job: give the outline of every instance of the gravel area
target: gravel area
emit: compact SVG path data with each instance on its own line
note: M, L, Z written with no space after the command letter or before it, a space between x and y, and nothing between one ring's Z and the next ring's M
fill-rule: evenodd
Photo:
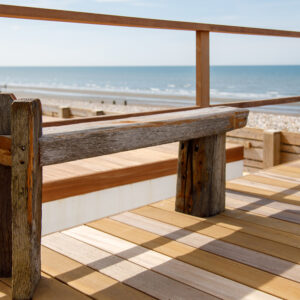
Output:
M267 113L254 112L250 112L249 115L248 120L247 127L252 127L264 129L268 129L285 131L294 132L300 133L300 116L288 115L275 114Z

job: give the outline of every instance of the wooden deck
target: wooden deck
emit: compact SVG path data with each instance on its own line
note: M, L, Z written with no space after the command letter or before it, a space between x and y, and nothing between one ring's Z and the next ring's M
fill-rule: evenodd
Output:
M170 199L117 215L43 237L42 258L43 277L35 294L35 299L148 299L152 298L169 299L275 299L300 299L300 160L233 180L227 183L226 211L220 215L205 219L174 212L174 199ZM0 299L10 299L10 283L9 279L0 279Z

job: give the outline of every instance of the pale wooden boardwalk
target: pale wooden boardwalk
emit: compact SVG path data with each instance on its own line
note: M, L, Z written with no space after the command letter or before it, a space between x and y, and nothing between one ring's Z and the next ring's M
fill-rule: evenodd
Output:
M42 262L43 278L39 285L34 299L148 299L152 298L169 299L275 299L300 299L300 160L227 182L227 210L220 215L205 219L174 212L174 199L170 199L64 231L46 236L42 239ZM0 279L0 300L9 299L11 283L9 279Z

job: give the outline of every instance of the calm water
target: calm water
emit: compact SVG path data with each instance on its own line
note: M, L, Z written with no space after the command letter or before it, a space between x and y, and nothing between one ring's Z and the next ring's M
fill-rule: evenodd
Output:
M0 85L15 85L45 87L51 87L85 89L111 91L120 91L159 94L195 95L195 68L190 66L182 67L0 67ZM300 66L213 66L211 69L211 96L214 97L238 99L259 99L281 97L300 95Z

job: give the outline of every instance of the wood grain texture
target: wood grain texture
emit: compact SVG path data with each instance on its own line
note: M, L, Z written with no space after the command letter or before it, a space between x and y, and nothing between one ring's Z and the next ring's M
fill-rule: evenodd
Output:
M243 128L228 132L227 135L228 137L241 138L248 139L252 140L263 141L263 129L256 128L252 128L246 127L248 128Z
M276 209L268 207L264 207L260 205L254 204L252 203L246 204L242 201L228 197L227 200L227 205L232 208L244 210L246 211L250 211L260 215L266 216L277 219L298 224L300 225L300 218L299 214L297 214L287 211L283 211ZM300 228L299 226L299 230L300 232Z
M106 251L100 249L61 233L57 233L43 237L43 244L51 249L92 268L121 282L147 294L155 298L162 299L217 299L215 297L165 276L129 261Z
M292 153L281 152L280 155L280 159L281 163L291 162L297 160L299 160L300 158L300 154Z
M12 106L12 192L12 230L13 234L12 243L12 251L13 257L12 262L13 268L12 272L13 282L13 299L31 299L40 277L41 268L40 255L41 223L42 171L39 158L39 138L42 134L41 119L41 104L39 100L25 100L15 101Z
M200 137L218 134L231 130L245 126L248 114L248 110L229 108L208 108L183 112L155 115L130 119L119 120L115 123L109 122L79 124L71 126L64 126L47 128L46 134L40 139L41 147L41 161L42 165L47 165L96 156L124 151L178 141L183 141Z
M208 107L210 104L210 74L209 51L209 32L200 31L196 31L196 105L203 107Z
M295 299L299 298L300 294L299 284L293 281L283 278L275 276L269 273L257 269L219 256L169 239L113 220L111 219L103 219L87 224L94 228L116 236L160 253L167 255L171 257L222 276L257 289L259 290L281 298ZM196 218L196 217L180 214L180 216L185 216L189 218Z
M161 221L164 216L165 222L179 227L192 230L204 235L245 248L270 255L298 264L300 260L300 256L299 249L251 235L243 233L238 230L227 227L220 226L215 222L209 218L205 219L201 219L183 214L183 215L173 211L173 212L162 210L154 207L150 209L153 214L153 218L160 218ZM144 211L147 209L140 209Z
M178 172L176 198L176 211L190 214L201 217L212 216L224 211L225 207L225 134L221 134L193 140L185 142L181 142L179 149Z
M276 220L265 217L259 216L254 214L250 215L244 211L231 209L233 208L226 207L225 212L212 218L207 218L203 220L203 222L207 222L214 225L218 225L227 228L231 230L237 231L249 234L273 241L292 246L300 249L300 236L294 234L295 231L290 232L286 232L282 231L282 225L275 222ZM170 199L151 204L151 206L159 208L170 211L174 211L175 198ZM276 224L275 229L271 226L274 222ZM289 223L280 221L284 225ZM198 217L198 221L201 222L202 220ZM260 220L257 223L256 220Z
M300 146L293 145L281 144L281 151L284 152L295 154L300 154ZM300 134L299 137L300 139Z
M42 246L42 270L46 273L69 286L90 297L101 300L106 299L116 300L120 299L129 300L133 299L142 300L149 300L153 298L139 291L97 271L65 256L46 247Z
M79 23L104 25L121 26L134 27L149 28L166 29L181 30L204 31L208 31L226 33L230 33L277 36L288 37L300 37L300 32L271 29L254 28L211 24L174 21L139 18L99 14L79 12L48 9L28 7L5 5L0 5L0 17L16 18L38 20L57 21L62 22Z
M172 239L191 246L197 248L237 261L257 268L271 273L280 276L296 281L300 284L300 265L296 264L268 255L219 240L181 227L174 225L174 221L171 216L173 225L169 224L169 219L159 218L162 216L154 214L157 210L152 207L143 207L132 213L128 212L113 216L110 218L120 222Z
M263 144L264 142L263 155L263 164L264 168L269 168L279 164L280 162L280 153L281 135L281 131L269 130L265 130L264 133Z
M7 277L11 276L12 268L12 239L11 226L12 222L11 211L11 167L7 166L0 165L0 196L1 194L0 203L0 271L0 277ZM12 103L15 99L14 95L8 94L0 94L0 135L9 135L11 132L10 124L11 108ZM7 152L7 141L3 137L0 141L1 146L0 147L3 151Z
M288 132L284 132L283 130L282 135L282 143L287 144L300 146L300 144L299 133Z
M66 234L91 245L119 256L130 261L159 273L200 290L204 291L214 296L224 299L246 299L256 297L259 299L268 299L273 297L271 296L241 284L185 263L178 260L154 251L105 233L87 226L82 226L63 232ZM215 289L217 285L219 288Z

